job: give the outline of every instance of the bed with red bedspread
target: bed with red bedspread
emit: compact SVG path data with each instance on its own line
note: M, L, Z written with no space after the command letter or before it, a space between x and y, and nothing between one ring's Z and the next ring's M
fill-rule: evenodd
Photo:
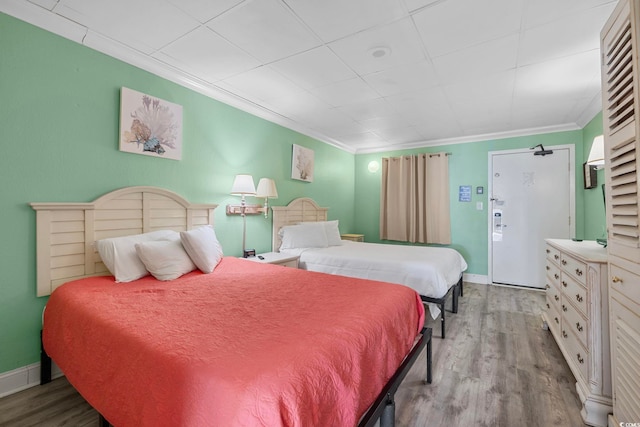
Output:
M63 284L51 294L44 316L43 346L71 383L94 408L114 426L324 426L355 426L380 396L414 347L423 329L424 311L419 294L405 286L305 271L225 257L210 275L194 271L175 280L162 282L150 276L128 283L115 283L113 276L88 278Z

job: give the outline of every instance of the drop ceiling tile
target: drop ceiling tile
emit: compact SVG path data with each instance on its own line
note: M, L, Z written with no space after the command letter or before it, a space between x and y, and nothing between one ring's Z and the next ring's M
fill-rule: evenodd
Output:
M420 11L412 16L428 52L432 58L456 51L515 33L519 32L520 28L524 0L489 0L485 1L447 0Z
M169 3L150 0L140 0L133 2L126 0L103 1L99 0L63 0L54 8L56 13L91 29L96 32L147 54L151 53L199 26L199 22Z
M53 10L53 9L59 2L59 0L29 0L29 2L35 4L44 8L48 10Z
M208 82L215 82L259 66L259 62L245 52L232 45L221 37L205 27L201 27L196 30L180 38L152 56L175 67L186 71Z
M609 12L604 11L608 5L589 9L583 12L564 19L556 20L547 24L532 28L523 32L521 39L518 61L519 66L529 65L535 63L563 57L590 50L599 49L600 45L600 38L598 33L593 31L593 28L603 28Z
M303 88L308 89L322 86L356 77L356 74L343 63L331 50L324 46L323 46L291 56L282 60L270 64L273 68Z
M340 141L348 145L358 149L371 149L382 148L388 146L389 142L380 136L375 133L371 132L364 132L355 134L347 135L340 137Z
M397 115L397 113L392 105L385 98L376 98L378 99L369 100L347 104L336 108L337 110L342 112L357 121L363 121L380 117L387 117Z
M381 26L355 34L329 44L330 48L349 66L360 75L368 74L402 65L414 63L425 59L424 52L417 33L410 18L406 18L387 25ZM381 51L380 47L389 51L385 56L377 57L375 52Z
M379 135L383 139L391 144L403 144L417 142L423 139L422 135L412 126L405 126L397 128L380 130L375 131L375 134Z
M298 0L283 0L324 42L329 42L383 23L387 23L400 18L406 14L401 2L397 0L326 0L320 1Z
M252 99L255 99L269 102L274 100L281 99L290 95L293 96L302 90L292 82L281 75L268 66L262 66L228 78L224 80L225 83L235 88L242 93L250 95Z
M320 42L298 19L277 0L250 0L208 22L207 26L231 42L249 53L264 63L268 63L318 46Z
M445 55L433 59L433 66L436 71L439 80L443 85L461 82L471 82L482 78L487 75L515 69L517 63L519 36L514 34L477 45L471 48L467 48Z
M592 8L596 8L599 6L607 6L603 11L603 17L609 16L618 0L565 0L561 1L555 0L537 0L527 2L525 8L523 19L523 28L527 29L536 26L548 23L561 19L570 18L575 15Z
M419 9L424 8L444 0L403 0L406 5L408 11L410 12L415 11Z
M514 108L519 108L519 101L534 99L548 100L549 103L557 100L580 97L585 90L590 92L599 88L599 70L600 58L599 49L583 53L519 68L516 74L514 97Z
M418 62L392 68L363 76L363 79L378 93L383 96L389 96L418 90L437 85L439 83L433 65L425 60Z
M174 5L202 23L204 23L237 5L241 3L244 0L217 0L213 1L207 0L166 0Z
M309 91L325 102L336 107L361 101L372 100L380 96L362 80L359 77L347 80L320 87L312 89Z

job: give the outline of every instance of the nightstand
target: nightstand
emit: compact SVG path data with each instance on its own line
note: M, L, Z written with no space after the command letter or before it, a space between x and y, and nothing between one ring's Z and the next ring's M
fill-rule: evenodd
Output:
M258 254L254 257L245 258L245 259L256 262L279 265L287 267L297 268L299 256L298 255L294 255L275 252L268 252L264 253ZM260 259L259 256L263 257L265 259Z
M364 235L362 234L342 234L341 237L342 240L348 240L358 242L364 242Z

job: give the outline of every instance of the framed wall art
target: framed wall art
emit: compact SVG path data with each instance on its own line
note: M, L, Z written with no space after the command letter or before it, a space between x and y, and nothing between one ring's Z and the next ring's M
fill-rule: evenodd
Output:
M127 88L121 87L120 136L119 147L120 151L177 160L181 160L182 150L182 106Z
M292 179L301 180L307 182L313 182L314 170L314 151L308 148L293 144L292 157L292 170L291 175Z

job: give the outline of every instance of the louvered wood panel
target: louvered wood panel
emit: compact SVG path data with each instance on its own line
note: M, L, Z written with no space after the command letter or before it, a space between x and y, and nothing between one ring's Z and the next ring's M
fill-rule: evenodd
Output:
M640 187L638 183L638 105L638 61L637 54L636 25L631 15L637 1L622 0L618 5L612 16L603 29L601 42L602 58L603 110L607 183L606 194L608 237L609 249L611 253L633 261L640 259L640 213L638 203Z
M616 359L615 372L616 383L614 394L614 412L618 423L630 423L640 421L640 406L637 401L640 394L640 318L624 305L629 303L620 297L621 302L615 296L612 300L612 329L615 333L616 339L614 344L613 353Z
M622 425L626 423L637 423L640 419L640 329L640 318L637 314L640 308L640 225L638 164L640 127L638 48L640 0L621 0L601 32L603 108L603 130L605 142L606 208L608 234L609 276L608 280L609 294L610 326L613 398L613 413L609 419L609 425Z

